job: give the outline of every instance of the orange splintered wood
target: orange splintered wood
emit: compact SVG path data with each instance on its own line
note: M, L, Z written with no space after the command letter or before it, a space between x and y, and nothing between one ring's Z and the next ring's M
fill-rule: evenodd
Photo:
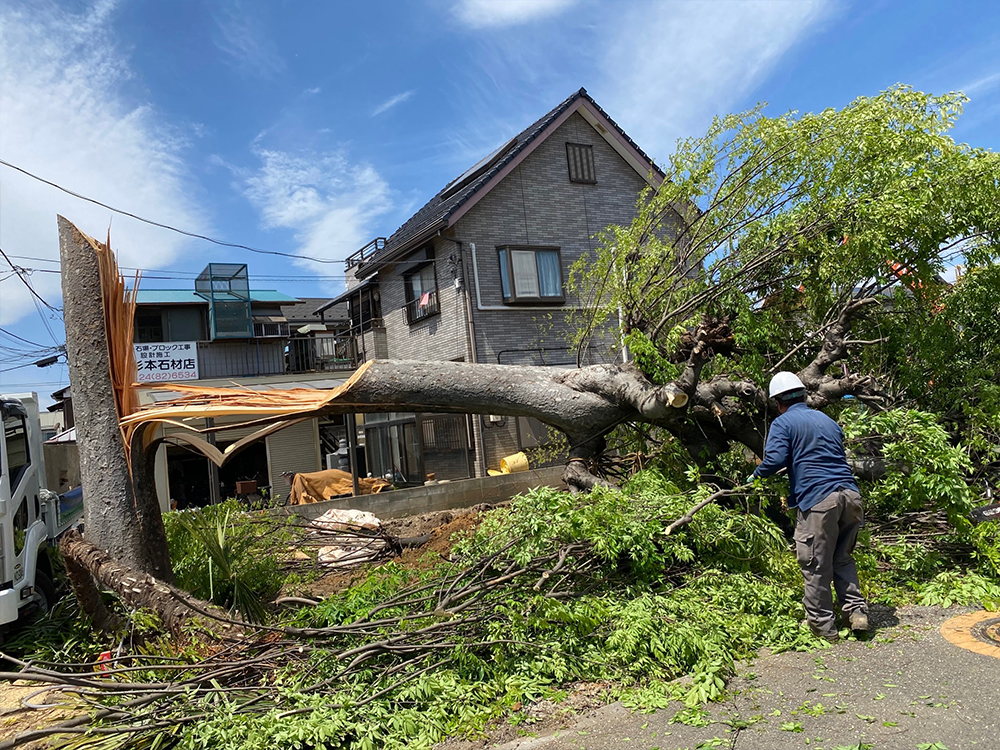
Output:
M138 406L135 390L137 370L133 347L133 336L136 299L140 276L137 271L131 290L127 288L111 247L109 230L107 242L101 243L84 233L80 233L93 249L97 257L102 291L102 301L110 366L110 375L114 391L116 407L120 420L132 414Z
M183 428L193 434L175 433L166 438L170 442L195 450L219 466L247 444L314 415L335 402L349 404L347 397L351 388L371 366L370 360L357 369L348 381L334 389L251 390L237 385L230 387L213 387L184 384L157 385L154 389L182 394L177 398L140 409L121 419L121 424L126 445L130 445L135 434L141 431L144 445L150 443L157 426L166 425ZM196 434L225 429L232 429L255 426L258 430L220 451ZM187 420L232 416L248 417L247 421L204 429L192 426Z

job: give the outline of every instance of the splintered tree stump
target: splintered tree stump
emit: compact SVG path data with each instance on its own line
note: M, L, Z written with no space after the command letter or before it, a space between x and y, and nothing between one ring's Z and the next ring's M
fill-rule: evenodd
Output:
M227 612L149 575L130 568L86 540L75 530L64 535L60 543L60 549L75 593L85 611L97 627L106 630L116 630L123 623L103 605L100 590L112 591L127 607L150 609L159 616L165 629L178 635L185 626L198 626L218 639L243 635L244 629L240 623L234 622Z

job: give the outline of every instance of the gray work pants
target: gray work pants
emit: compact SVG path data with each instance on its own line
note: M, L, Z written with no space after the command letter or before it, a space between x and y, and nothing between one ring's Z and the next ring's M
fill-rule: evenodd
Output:
M860 591L856 567L852 555L863 520L863 513L860 495L854 490L844 489L833 492L807 511L797 511L797 521L794 535L796 555L804 577L804 605L808 623L815 634L823 636L837 635L837 629L831 591L831 582L836 590L838 604L845 615L858 610L866 613L867 605Z

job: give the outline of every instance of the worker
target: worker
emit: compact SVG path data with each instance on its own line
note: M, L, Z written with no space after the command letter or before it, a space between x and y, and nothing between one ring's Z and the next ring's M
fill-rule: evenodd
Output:
M831 582L836 590L838 604L852 631L868 630L867 604L861 593L855 564L852 555L863 520L863 511L859 489L845 455L843 432L834 420L805 404L805 384L792 372L779 372L769 382L769 395L776 403L779 415L772 423L766 441L764 458L747 481L773 475L783 468L788 468L791 490L787 505L796 509L795 548L804 579L804 605L808 625L814 634L834 643L839 639L831 591Z

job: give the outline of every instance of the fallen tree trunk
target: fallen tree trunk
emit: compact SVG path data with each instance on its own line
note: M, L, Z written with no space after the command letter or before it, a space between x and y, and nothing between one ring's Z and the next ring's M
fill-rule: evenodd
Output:
M243 632L242 626L234 622L227 612L157 579L150 575L135 571L85 539L77 531L70 531L60 540L60 547L73 588L84 609L92 616L95 625L106 630L113 630L121 625L120 619L108 612L101 602L100 590L112 591L127 607L149 609L156 612L166 629L176 635L186 626L196 625L218 639L240 636Z

